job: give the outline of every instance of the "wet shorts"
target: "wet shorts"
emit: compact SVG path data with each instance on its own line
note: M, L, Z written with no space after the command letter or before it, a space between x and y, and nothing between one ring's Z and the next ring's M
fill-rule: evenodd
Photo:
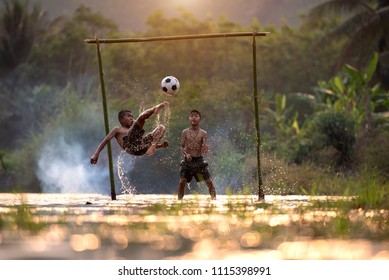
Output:
M208 170L208 162L204 161L203 157L192 157L191 161L182 160L180 164L180 178L186 178L188 183L192 180L194 176L197 182L198 182L206 180L210 178L210 174Z
M135 122L130 129L127 136L123 137L124 145L124 147L127 153L138 156L141 155L145 154L148 149L151 145L153 138L152 133L150 133L144 136L145 130L139 127L139 125Z

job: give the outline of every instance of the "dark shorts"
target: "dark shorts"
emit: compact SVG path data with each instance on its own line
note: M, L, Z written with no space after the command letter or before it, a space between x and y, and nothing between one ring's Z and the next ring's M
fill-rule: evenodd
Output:
M203 157L192 157L191 161L182 160L180 164L180 178L186 178L188 183L192 180L194 176L197 182L204 181L210 178L210 174L208 170L208 162L204 161Z
M135 122L130 129L127 136L123 137L124 143L124 147L127 153L138 156L141 155L145 154L148 149L151 145L153 138L152 133L151 133L144 135L145 131L144 129L140 128L138 124Z

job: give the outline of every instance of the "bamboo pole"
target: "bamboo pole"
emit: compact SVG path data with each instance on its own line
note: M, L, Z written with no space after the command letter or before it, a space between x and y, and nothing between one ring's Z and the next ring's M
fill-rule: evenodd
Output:
M96 43L98 60L99 70L100 82L101 86L102 100L104 116L104 120L105 128L106 135L108 135L110 131L109 127L108 116L106 97L105 88L104 75L103 71L101 54L100 49L100 45L98 37L96 35ZM108 159L109 165L110 180L111 192L111 198L112 200L116 200L116 195L114 177L113 166L112 153L111 144L109 141L107 144Z
M258 187L258 198L259 200L263 200L265 198L262 186L261 163L260 157L261 141L260 133L259 116L258 101L257 78L257 72L256 49L256 42L255 31L252 36L253 40L252 44L253 52L253 85L254 105L255 117L256 137L257 143L256 147L257 155L257 165Z

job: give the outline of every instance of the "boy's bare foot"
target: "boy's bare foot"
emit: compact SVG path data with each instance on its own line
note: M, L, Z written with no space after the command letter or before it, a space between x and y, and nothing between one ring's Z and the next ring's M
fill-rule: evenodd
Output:
M157 143L155 143L151 144L151 145L146 152L146 155L149 156L150 156L156 151L157 147Z
M165 148L169 146L169 142L166 140L165 139L162 143L158 143L157 146L157 148Z
M168 107L169 105L170 104L166 101L163 102L155 107L154 110L154 114L159 114L160 111L164 108Z

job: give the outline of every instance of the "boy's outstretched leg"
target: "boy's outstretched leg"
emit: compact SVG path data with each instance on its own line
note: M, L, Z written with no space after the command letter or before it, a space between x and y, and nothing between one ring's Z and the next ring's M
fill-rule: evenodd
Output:
M166 127L162 125L158 125L154 130L152 133L153 137L153 139L151 145L146 152L147 155L150 156L156 151L158 143L162 138L164 135L166 128Z
M139 116L136 121L139 127L142 128L143 128L146 121L146 120L154 114L159 114L159 113L162 109L167 107L170 104L166 101L163 102L157 105L142 112Z

